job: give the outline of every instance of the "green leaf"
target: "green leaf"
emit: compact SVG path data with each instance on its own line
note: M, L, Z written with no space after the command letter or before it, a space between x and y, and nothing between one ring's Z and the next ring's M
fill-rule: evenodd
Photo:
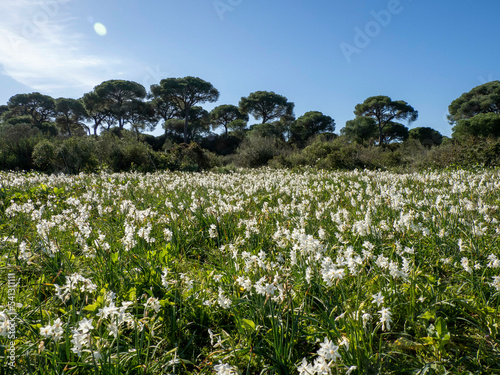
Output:
M94 303L90 305L85 306L85 307L82 309L86 311L90 311L92 312L96 310L99 306L100 304L97 302Z
M256 326L254 322L250 320L246 319L242 319L242 328L249 328L254 331L256 330Z
M422 337L421 339L424 343L424 345L429 345L433 346L435 343L435 339L431 337Z
M136 299L136 289L137 288L133 287L129 289L128 294L128 300L133 301Z
M427 311L417 317L428 321L432 319L435 319L435 313L429 312L431 311Z
M117 263L119 254L118 253L117 251L116 253L112 253L110 257L112 262L115 263Z
M436 320L435 324L435 328L439 338L443 338L448 332L445 320L441 317L440 317Z

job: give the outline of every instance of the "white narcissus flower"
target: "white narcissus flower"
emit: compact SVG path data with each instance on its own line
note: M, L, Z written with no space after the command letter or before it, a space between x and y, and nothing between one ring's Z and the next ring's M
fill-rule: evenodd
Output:
M493 282L489 284L492 286L498 291L500 292L500 276L494 276L493 278Z
M217 301L218 301L219 306L223 308L224 309L229 309L232 303L231 299L227 298L224 294L223 290L220 287L219 289L219 293Z
M367 325L370 320L371 322L372 316L368 313L364 313L362 316L363 326L365 329Z
M87 333L94 328L92 324L92 320L88 320L87 318L83 318L79 323L79 327L78 330L82 332L81 333L85 334Z
M228 364L227 364L220 362L219 363L219 364L214 366L214 370L216 371L217 375L232 375L237 373L237 372L236 368Z
M250 291L252 286L251 280L247 277L245 277L239 276L236 280L236 281L244 291Z
M329 375L331 374L331 370L328 363L327 363L325 358L321 356L320 356L315 359L314 365L314 369L317 375Z
M393 315L392 314L389 308L383 308L379 311L380 317L380 323L382 323L382 327L383 331L389 330L390 332L390 324L392 321L391 316Z
M472 270L470 266L469 265L469 261L466 257L462 257L461 260L461 264L465 271L469 273L472 273Z
M320 348L317 353L326 360L336 362L336 360L341 358L340 354L338 352L339 347L336 345L334 345L332 341L325 338L323 343L320 344Z
M209 237L212 238L216 238L217 236L217 226L215 224L211 224L209 230Z
M148 298L148 299L144 305L146 309L150 308L157 312L159 311L161 306L158 299L153 297Z
M304 358L303 358L301 363L297 368L299 375L314 375L316 371L313 365L308 363L306 359Z
M384 303L384 297L380 291L379 293L372 295L372 302L377 304L377 307Z

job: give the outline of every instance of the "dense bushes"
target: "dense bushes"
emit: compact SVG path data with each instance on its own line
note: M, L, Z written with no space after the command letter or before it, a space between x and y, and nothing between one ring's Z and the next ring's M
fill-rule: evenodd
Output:
M257 134L252 134L246 138L238 149L233 159L235 164L242 167L257 167L265 165L274 158L285 154L287 149L283 142L273 136L267 137Z
M282 155L272 160L269 164L275 167L311 166L325 169L344 169L348 170L358 168L376 169L399 168L417 170L432 168L442 168L453 167L470 168L478 166L485 167L495 167L500 166L500 140L489 138L485 139L469 138L460 142L451 140L439 146L428 147L413 139L408 140L400 144L391 144L386 147L370 146L366 147L354 142L350 143L342 136L334 140L326 141L320 139L303 149L290 154L286 156Z
M98 137L72 137L64 139L43 139L34 146L32 156L34 169L50 173L57 172L69 173L92 172L103 170L114 172L135 170L145 172L150 172L160 169L187 171L198 171L212 168L218 165L218 161L216 155L202 149L196 143L175 145L167 151L154 151L149 144L142 142L132 135L126 132L120 137L110 132L106 132Z
M218 161L216 155L208 151L203 149L196 143L193 142L189 144L179 144L172 147L165 155L159 159L165 163L161 165L162 169L165 168L170 170L185 171L197 171L210 169L218 165Z
M198 171L224 166L231 168L270 166L276 168L289 168L308 166L324 169L350 170L355 169L388 169L415 170L452 167L471 168L479 166L492 167L500 166L500 140L492 138L463 137L459 139L445 139L441 145L432 146L412 137L401 143L392 143L383 147L372 145L367 146L350 140L345 136L319 135L311 139L306 147L301 149L279 138L252 133L243 138L218 136L201 144L210 148L212 152L195 143L187 144L175 144L164 136L158 137L139 135L123 129L118 135L114 130L102 132L99 136L54 137L29 124L15 124L5 123L0 125L0 170L37 170L49 173L65 173L96 172L101 170L113 172L130 171L152 172L157 170Z
M33 160L32 156L34 148L41 138L40 130L28 124L23 123L12 125L13 124L3 123L0 128L0 169L7 170L30 170L34 168Z

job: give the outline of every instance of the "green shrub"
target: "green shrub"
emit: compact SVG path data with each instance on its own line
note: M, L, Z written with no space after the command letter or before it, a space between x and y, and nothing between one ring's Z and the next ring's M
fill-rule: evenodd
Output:
M252 134L245 139L237 151L234 160L235 164L240 167L258 167L266 165L270 160L279 155L283 155L286 151L285 146L282 141L274 137L267 137L260 135Z
M29 124L23 123L14 124L4 123L0 130L0 169L9 170L31 170L35 167L33 163L32 154L36 144L40 141L41 137L39 130L33 127Z
M157 169L151 155L153 152L150 146L138 140L130 131L122 130L121 137L111 132L105 132L101 134L98 139L98 151L101 162L108 166L109 169L114 172L138 170L137 171L149 172Z
M167 153L168 161L167 167L171 170L184 171L198 171L211 169L219 164L216 155L208 151L204 150L196 143L193 142L189 144L178 144L174 146Z
M44 139L37 144L34 149L32 156L35 167L39 170L45 172L52 172L56 171L56 153L57 155L56 147L53 142L49 141L48 139Z

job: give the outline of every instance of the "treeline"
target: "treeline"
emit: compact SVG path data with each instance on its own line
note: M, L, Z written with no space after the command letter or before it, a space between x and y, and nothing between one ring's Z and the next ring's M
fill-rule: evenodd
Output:
M219 92L212 84L196 77L166 78L147 89L135 81L111 80L102 83L79 99L55 98L38 93L20 94L11 97L6 105L0 106L0 168L6 170L32 170L71 173L106 171L200 170L228 166L256 167L266 165L277 167L312 166L335 169L412 167L417 168L460 166L499 166L500 159L500 81L493 81L477 87L459 97L450 104L448 118L453 130L452 138L445 137L430 127L408 128L418 117L418 111L403 100L393 100L386 96L371 97L354 107L354 116L336 135L335 119L316 110L295 118L294 103L274 92L258 91L241 98L238 105L229 104L219 105L209 112L200 105L218 101ZM165 133L157 137L146 134L160 126ZM250 115L261 123L249 125Z

